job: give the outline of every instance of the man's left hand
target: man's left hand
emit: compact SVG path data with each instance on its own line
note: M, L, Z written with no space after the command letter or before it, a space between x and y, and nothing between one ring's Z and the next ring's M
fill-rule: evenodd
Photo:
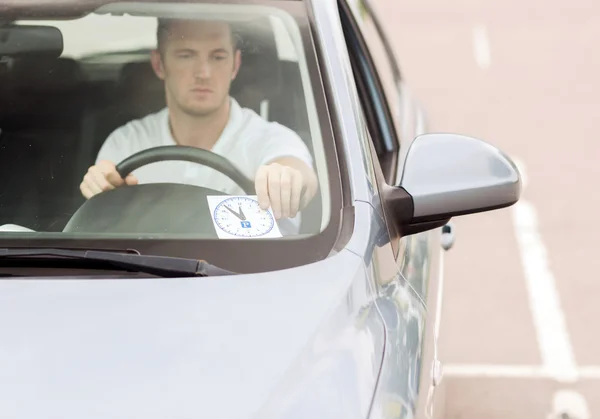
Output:
M262 166L258 169L255 180L255 187L260 206L264 210L271 207L276 218L294 218L300 210L304 208L315 195L317 187L317 181L313 171L303 163L295 159L287 159L282 162L276 162Z

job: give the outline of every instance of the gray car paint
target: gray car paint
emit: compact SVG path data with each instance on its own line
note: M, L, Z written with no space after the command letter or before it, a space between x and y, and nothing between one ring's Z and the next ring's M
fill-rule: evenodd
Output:
M311 3L319 43L326 61L323 70L333 84L335 114L340 121L355 218L353 233L345 249L325 260L285 271L243 276L202 279L104 280L25 280L0 283L0 324L4 332L0 344L2 379L0 383L0 416L15 418L173 418L400 418L429 417L433 399L439 288L439 229L401 240L399 259L394 258L377 192L366 130L359 116L359 105L339 20L336 1L320 0Z
M355 329L364 309L374 300L361 259L349 251L342 252L317 264L276 273L197 280L182 279L114 280L32 280L0 282L0 327L3 332L0 349L0 416L7 418L159 418L172 417L251 418L279 387L289 370L312 346L320 356L333 359L342 354L340 373L344 373L348 390L363 398L362 411L368 412L369 388L374 386L382 352L381 321L365 340L362 330ZM322 365L298 365L303 375ZM360 347L353 344L355 338L361 341Z

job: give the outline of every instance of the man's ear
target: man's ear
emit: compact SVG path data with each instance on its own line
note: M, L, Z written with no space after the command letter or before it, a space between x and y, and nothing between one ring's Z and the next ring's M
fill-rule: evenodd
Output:
M153 69L155 73L159 79L164 80L165 78L165 74L163 62L160 52L157 50L153 50L151 53L151 62Z
M236 78L239 71L239 69L241 65L241 50L237 49L234 55L234 65L232 77L232 81Z

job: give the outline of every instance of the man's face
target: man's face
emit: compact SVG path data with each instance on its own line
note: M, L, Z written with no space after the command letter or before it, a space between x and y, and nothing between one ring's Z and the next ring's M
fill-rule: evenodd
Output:
M234 51L231 32L228 25L222 22L205 22L181 21L172 23L169 29L169 35L165 37L162 50L154 52L152 58L153 65L158 77L165 81L166 94L169 105L175 105L188 114L198 116L208 115L221 108L229 96L230 84L237 74L241 60L240 50Z

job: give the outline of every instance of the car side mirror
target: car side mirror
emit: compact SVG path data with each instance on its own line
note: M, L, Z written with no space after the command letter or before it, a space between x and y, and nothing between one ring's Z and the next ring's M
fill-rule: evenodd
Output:
M521 193L521 179L517 168L510 158L495 147L481 140L456 134L425 134L416 138L407 153L400 185L396 187L387 186L384 191L384 199L388 216L395 222L400 234L404 236L439 227L447 223L452 217L508 207L517 202Z

